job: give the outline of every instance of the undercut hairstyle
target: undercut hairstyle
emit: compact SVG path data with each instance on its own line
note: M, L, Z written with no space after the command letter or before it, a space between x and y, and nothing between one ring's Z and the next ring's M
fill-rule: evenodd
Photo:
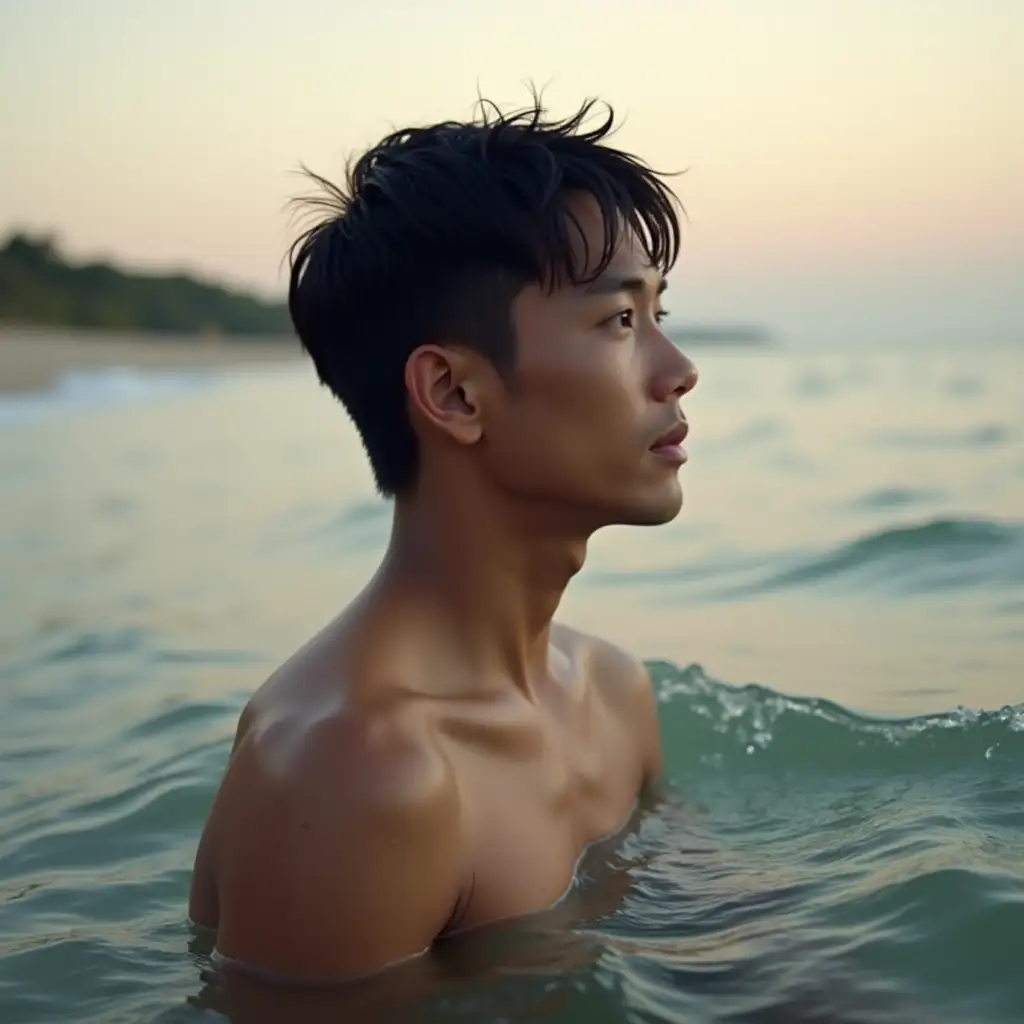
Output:
M343 404L361 436L380 494L399 498L415 486L419 465L417 440L408 412L404 373L409 354L424 343L459 345L483 354L506 378L514 375L516 350L511 301L529 282L550 288L587 283L605 271L624 229L635 233L651 265L666 274L678 257L681 232L674 193L646 163L605 143L615 124L611 106L594 126L587 127L597 102L590 99L565 120L550 120L537 95L529 108L504 113L494 104L481 100L476 119L396 130L349 164L341 186L307 170L315 193L294 201L315 220L290 247L289 308L294 327L321 380ZM585 239L567 200L581 192L595 199L603 222L602 252L579 251Z

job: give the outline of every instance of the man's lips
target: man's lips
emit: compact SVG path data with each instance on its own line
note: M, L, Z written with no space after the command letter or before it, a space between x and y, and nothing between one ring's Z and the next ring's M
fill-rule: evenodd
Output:
M689 432L689 427L688 423L685 419L679 421L671 428L659 437L651 446L652 449L665 446L679 446L684 442Z
M681 464L687 460L687 453L683 447L683 443L688 435L689 429L687 421L681 420L657 439L650 447L651 453Z

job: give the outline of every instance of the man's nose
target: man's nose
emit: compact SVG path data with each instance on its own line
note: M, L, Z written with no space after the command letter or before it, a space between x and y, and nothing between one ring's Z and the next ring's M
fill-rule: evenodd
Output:
M697 386L699 375L696 364L663 334L660 349L661 357L655 383L656 398L660 401L682 398Z

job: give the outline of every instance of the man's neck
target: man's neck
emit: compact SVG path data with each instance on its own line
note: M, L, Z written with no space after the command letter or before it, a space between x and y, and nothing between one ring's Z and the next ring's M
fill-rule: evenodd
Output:
M482 672L499 674L531 696L536 682L548 674L550 626L567 584L584 565L588 532L554 522L555 516L524 504L512 506L490 491L474 488L437 490L422 482L415 496L396 502L391 541L378 578L378 585L396 584L427 599L444 620L446 630L469 663Z

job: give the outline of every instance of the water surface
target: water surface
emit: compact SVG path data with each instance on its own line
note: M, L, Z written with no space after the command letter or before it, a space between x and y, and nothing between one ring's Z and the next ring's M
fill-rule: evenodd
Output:
M393 982L407 1017L438 1021L1019 1021L1024 1019L1024 704L1024 410L1020 349L1000 348L974 355L930 350L697 352L703 382L686 406L693 426L684 515L664 529L604 531L562 608L566 620L625 644L648 660L659 689L671 791L564 910L445 951L428 973ZM345 603L372 572L388 532L388 508L378 501L351 426L302 366L196 375L90 374L44 396L0 399L0 560L0 1021L207 1021L220 1012L294 1020L342 1019L338 996L310 996L286 1006L225 989L210 972L209 949L186 925L185 904L194 845L225 762L239 708L268 672Z

